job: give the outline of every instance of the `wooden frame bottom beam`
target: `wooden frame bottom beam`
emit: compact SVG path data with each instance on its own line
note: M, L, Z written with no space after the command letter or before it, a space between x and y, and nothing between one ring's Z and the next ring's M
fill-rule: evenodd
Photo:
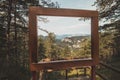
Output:
M96 65L92 62L94 61L90 59L85 59L87 60L83 59L85 60L77 59L75 60L67 60L53 61L47 62L33 63L31 65L31 71L35 71L46 70L50 69L53 70L59 70L66 69L74 67L87 66L91 66Z

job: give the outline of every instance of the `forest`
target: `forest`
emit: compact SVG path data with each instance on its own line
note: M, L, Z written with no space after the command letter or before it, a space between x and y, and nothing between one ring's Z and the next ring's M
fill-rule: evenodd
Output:
M29 39L28 20L29 22L28 17L29 13L28 10L30 6L36 6L52 8L60 8L60 6L58 2L53 2L50 0L0 0L0 80L29 80L31 79L31 75L29 67L29 50L28 43ZM120 70L120 0L96 0L93 4L92 6L96 6L96 7L99 12L99 55L100 61L110 65ZM61 60L65 59L84 58L89 58L91 57L90 53L91 51L90 37L88 36L84 36L80 43L77 43L80 47L80 48L69 47L70 45L77 44L74 42L72 43L63 41L63 42L56 40L56 36L54 33L48 32L48 36L41 36L43 35L38 36L38 61L49 60ZM116 73L113 71L107 69L98 65L97 67L97 71L106 76L108 80L119 80L120 78L120 73ZM60 77L65 77L65 73L62 69L61 71L50 72L50 73L43 72L42 77L46 80L59 80ZM76 74L84 74L82 69L77 70L73 69L74 70L68 70L68 73L69 77L76 77ZM87 75L89 75L90 71L91 70L87 70ZM97 76L97 80L102 80L101 78ZM44 21L44 17L40 19ZM73 37L71 39L75 39L77 38ZM47 73L47 79L46 77L45 73L46 75ZM104 23L105 24L100 24L100 23Z

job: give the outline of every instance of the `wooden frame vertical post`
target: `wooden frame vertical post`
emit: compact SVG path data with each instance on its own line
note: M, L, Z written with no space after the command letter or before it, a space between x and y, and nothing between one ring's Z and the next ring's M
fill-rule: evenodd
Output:
M99 49L99 40L98 27L98 17L91 17L91 45L92 49L91 50L92 58L94 62L94 64L98 64L99 62L99 53L98 55Z
M92 50L91 51L92 55L92 59L93 59L95 63L93 64L98 64L99 62L99 57L98 59L99 55L100 54L94 54L99 52L99 36L97 35L99 35L97 31L98 31L98 17L92 17L91 20L91 34L95 34L93 35L95 36L91 35L91 40ZM91 80L96 80L95 73L95 68L96 70L95 66L96 65L92 66L91 67ZM96 28L96 26L97 26L97 27ZM96 56L97 56L97 57L96 58Z
M30 70L32 66L31 64L33 63L37 63L38 62L37 59L37 28L36 24L37 26L37 21L36 16L37 15L33 14L31 9L29 9L29 13L30 11L29 16L29 46L30 60ZM37 80L37 72L35 71L33 71L31 72L32 76L32 80Z
M95 66L91 66L91 80L96 80L96 77L95 68L96 70Z

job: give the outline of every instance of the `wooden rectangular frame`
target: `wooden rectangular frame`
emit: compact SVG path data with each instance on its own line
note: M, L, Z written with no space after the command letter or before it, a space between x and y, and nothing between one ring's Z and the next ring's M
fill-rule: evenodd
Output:
M34 7L30 7L29 10L29 45L30 61L30 67L31 71L36 71L46 69L51 69L55 70L60 69L64 69L72 67L87 66L94 66L98 64L99 62L99 54L98 56L99 50L99 43L98 26L98 13L97 11L85 10L68 9L64 9L48 8ZM46 62L38 63L37 60L37 15L53 16L57 16L70 17L90 17L91 19L91 46L92 44L91 49L92 59L86 59L80 60L82 59L72 60L66 60L56 61Z

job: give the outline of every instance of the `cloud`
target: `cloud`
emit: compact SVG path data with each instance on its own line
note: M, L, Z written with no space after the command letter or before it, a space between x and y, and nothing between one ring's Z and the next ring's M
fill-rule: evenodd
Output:
M79 34L80 33L85 34L83 33L88 34L90 34L91 30L90 25L89 23L80 23L82 24L76 23L78 24L74 24L69 26L70 25L66 26L61 24L61 25L54 26L50 27L51 26L47 27L41 27L49 31L50 32L54 32L56 34Z
M57 26L60 28L55 30L54 28L55 33L60 34L64 34L62 33L66 34L68 33L69 34L74 34L85 33L90 34L91 30L90 25L88 24L78 24L74 25L74 24L70 26L61 26L63 27Z
M59 35L60 34L75 34L84 33L82 34L86 33L84 34L90 34L91 30L90 29L90 21L87 21L83 22L85 21L81 21L77 20L80 18L76 17L78 18L74 17L50 17L52 16L48 17L50 16L46 17L49 19L47 20L51 20L50 21L46 23L42 22L38 22L38 26L39 26L44 29L50 32L54 32L54 33ZM39 31L37 32L40 33L45 34L43 32Z
M66 17L50 17L49 15L48 20L51 22L55 22L65 18Z

